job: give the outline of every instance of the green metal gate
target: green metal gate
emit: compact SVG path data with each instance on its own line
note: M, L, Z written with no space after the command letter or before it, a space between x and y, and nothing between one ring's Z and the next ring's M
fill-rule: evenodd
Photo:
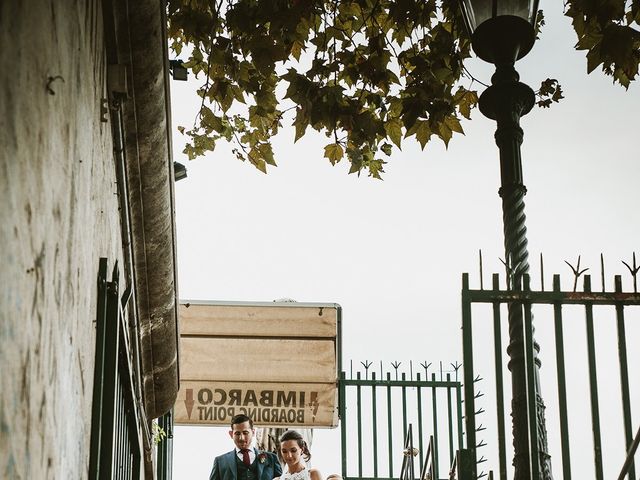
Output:
M629 376L629 344L636 358L640 340L640 311L636 307L640 305L635 276L638 270L633 266L633 292L623 292L621 276L614 276L614 291L606 291L603 273L601 292L592 292L590 276L584 276L582 291L577 291L578 279L584 272L574 268L574 291L562 291L559 274L554 276L552 290L546 292L543 281L538 292L531 289L529 275L523 276L521 290L500 289L499 275L493 275L492 289L470 289L468 274L463 275L462 297L465 419L468 446L474 459L473 478L486 475L475 466L479 456L476 448L483 443L476 438L475 411L479 402L474 383L478 371L493 373L494 398L485 402L485 408L495 405L495 424L490 425L492 432L483 434L496 442L489 465L497 471L497 477L504 480L513 476L506 463L511 449L507 443L505 397L510 398L510 392L505 393L505 369L507 365L504 350L507 319L505 313L507 305L522 307L525 359L523 363L527 380L526 398L512 399L512 408L524 408L528 422L528 438L513 440L529 442L528 479L541 479L538 436L548 432L549 447L556 476L565 480L573 478L620 478L637 479L632 450L634 430L640 419L640 379L637 374ZM540 380L544 385L546 407L547 431L540 431L536 405L540 400L535 394L535 381L533 363L538 355L547 368L540 368ZM542 344L540 348L533 340L533 321L535 310L536 339ZM635 426L632 420L632 406L635 407ZM476 365L484 361L484 369Z
M158 419L158 427L161 434L157 441L157 480L172 480L173 466L173 409L168 412Z
M342 475L345 480L388 480L400 478L402 468L408 454L404 445L408 434L411 430L412 446L418 449L410 458L418 455L419 471L423 471L427 456L423 454L430 444L430 470L436 473L435 478L449 478L449 468L458 451L463 446L462 399L462 387L457 377L460 364L451 364L451 371L444 371L441 365L438 373L429 373L430 364L420 363L420 371L413 372L413 363L409 362L409 372L399 372L400 362L390 363L394 371L384 372L381 362L379 375L370 370L371 362L363 362L364 372L359 371L355 374L342 372L339 384L341 441L342 447ZM438 472L448 472L439 477Z
M143 466L143 440L141 432L146 426L140 407L140 402L136 393L137 369L131 362L132 350L123 309L129 299L130 290L125 291L121 299L119 295L119 272L117 264L114 266L111 281L107 281L107 259L101 258L99 263L98 282L98 298L96 332L96 351L93 396L90 461L88 478L97 480L102 479L139 479Z

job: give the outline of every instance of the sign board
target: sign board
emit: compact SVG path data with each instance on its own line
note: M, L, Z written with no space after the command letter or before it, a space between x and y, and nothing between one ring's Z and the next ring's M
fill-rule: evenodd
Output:
M334 427L338 425L338 377L340 369L340 334L341 308L338 304L282 302L258 303L217 303L190 302L179 305L180 339L180 388L174 410L174 423L185 425L229 425L231 417L240 413L249 415L257 426L318 427Z

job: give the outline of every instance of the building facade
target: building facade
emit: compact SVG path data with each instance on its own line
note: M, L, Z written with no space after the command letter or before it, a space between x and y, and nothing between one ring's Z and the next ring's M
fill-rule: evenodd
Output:
M171 409L178 389L177 297L173 178L165 21L162 2L116 0L47 2L36 0L6 0L0 4L0 258L0 478L13 479L104 478L150 478L154 476L151 421ZM103 439L125 436L131 451L120 456ZM127 375L118 377L106 361L114 361ZM126 428L116 431L114 415L125 419ZM122 459L138 463L123 474ZM107 293L117 300L109 307Z

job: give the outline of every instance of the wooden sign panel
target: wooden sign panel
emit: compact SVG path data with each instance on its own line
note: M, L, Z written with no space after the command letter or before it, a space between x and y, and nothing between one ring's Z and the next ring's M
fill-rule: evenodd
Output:
M229 425L232 416L241 413L250 416L257 426L304 426L308 427L337 426L337 389L332 384L284 384L280 383L268 384L254 384L231 382L220 382L186 381L181 383L179 397L174 408L175 422L179 424L220 424Z
M259 303L184 303L179 306L180 334L180 389L174 409L175 424L228 425L232 416L241 413L249 415L257 426L276 426L335 427L338 423L337 384L340 367L339 337L341 308L336 304L318 304L287 302Z

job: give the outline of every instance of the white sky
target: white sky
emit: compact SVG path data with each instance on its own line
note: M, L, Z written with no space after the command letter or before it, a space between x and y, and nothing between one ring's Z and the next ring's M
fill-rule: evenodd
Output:
M267 176L237 160L222 143L213 154L189 163L181 153L185 141L178 132L174 137L174 159L188 164L188 178L176 185L179 283L181 299L259 301L290 298L303 302L335 302L343 306L343 355L346 369L349 360L462 362L460 298L461 273L470 272L472 286L478 288L478 249L483 249L486 286L491 272L504 272L498 259L503 257L498 152L493 139L496 124L474 111L472 121L462 123L467 135L453 137L448 150L436 139L423 152L413 140L405 141L402 152L395 151L387 166L383 181L349 175L346 161L333 168L323 156L324 135L311 135L293 144L293 131L284 129L276 143L277 168L271 168ZM576 39L567 17L562 17L561 2L544 2L547 25L531 53L516 65L522 80L535 88L547 77L558 78L567 97L550 109L535 109L521 121L526 135L522 149L530 258L535 289L539 286L538 254L545 255L545 285L550 288L552 273L563 273L565 290L570 288L571 275L563 260L574 262L582 254L582 267L590 267L595 288L600 289L599 254L605 255L609 291L613 274L622 274L627 290L632 285L620 259L630 262L640 230L636 215L640 193L638 186L638 112L640 93L634 83L628 92L597 71L587 77L584 53L572 49ZM214 457L233 447L224 429L177 427L174 436L174 478L207 478ZM312 448L315 466L327 473L340 471L339 431L317 431ZM195 83L172 82L173 126L192 124L196 109ZM493 69L473 59L466 66L482 81L488 84ZM561 478L560 464L556 458L554 473ZM608 467L615 471L622 465L616 461ZM548 425L551 437L557 428ZM633 428L639 426L636 412Z

